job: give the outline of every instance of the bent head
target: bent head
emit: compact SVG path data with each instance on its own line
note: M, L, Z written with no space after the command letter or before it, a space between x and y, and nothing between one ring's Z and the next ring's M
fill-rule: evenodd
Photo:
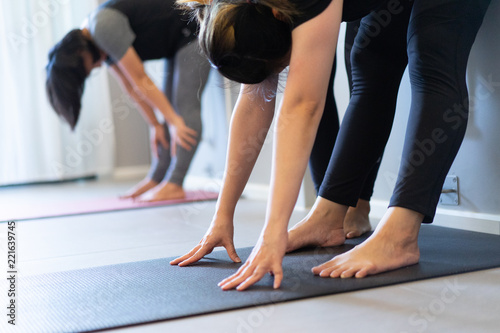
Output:
M200 22L199 44L213 66L224 76L234 81L249 84L254 84L262 82L271 76L278 73L287 65L288 57L291 47L291 34L290 23L295 12L293 8L287 1L279 0L227 0L199 1L194 4L188 0L179 0L178 3L188 3L195 11Z
M60 116L74 129L79 117L81 106L81 98L83 94L85 81L93 68L99 66L102 62L103 58L103 54L91 40L86 37L80 29L75 29L68 33L65 37L50 50L48 58L49 62L46 68L47 77L46 80L46 90L48 97L50 103L58 115Z

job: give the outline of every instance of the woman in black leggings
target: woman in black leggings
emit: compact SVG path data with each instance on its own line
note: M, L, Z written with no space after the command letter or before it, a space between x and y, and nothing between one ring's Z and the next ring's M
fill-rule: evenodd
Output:
M435 0L431 3L424 1L400 2L405 8L375 37L373 32L379 23L376 13L363 18L352 52L353 95L344 119L325 179L320 190L319 196L342 205L351 205L361 189L365 176L382 154L391 130L398 88L403 72L408 64L412 95L411 106L400 170L388 211L373 236L361 246L314 269L318 275L336 277L360 277L418 262L419 255L417 237L421 222L428 223L432 222L445 178L463 140L467 124L468 98L466 83L466 65L471 48L490 1ZM398 240L403 245L392 254L394 234L401 236ZM365 133L360 139L359 133Z
M464 136L467 105L465 73L468 56L490 0L418 0L360 1L346 0L288 1L258 0L236 1L214 0L207 6L199 8L199 17L203 21L200 42L210 61L223 75L247 84L271 85L268 79L286 65L290 66L284 97L277 119L271 191L265 225L258 242L246 263L235 274L220 282L220 288L244 290L268 273L274 274L274 287L278 288L283 277L281 263L285 252L306 246L334 246L344 243L343 221L348 207L356 204L368 175L382 155L393 121L396 97L403 71L408 64L412 89L411 109L401 168L389 209L371 237L359 246L313 269L314 273L324 277L362 277L417 263L419 259L418 236L420 224L432 220L442 184ZM353 93L328 168L313 209L306 218L286 233L286 229L298 192L309 152L312 148L321 117L330 72L341 18L348 20L360 18L360 9L377 5L376 10L363 18L352 52ZM189 253L172 263L182 265L198 260L216 246L225 245L232 236L232 217L236 200L254 163L245 163L236 149L245 138L269 124L274 107L273 102L258 97L257 90L246 85L242 90L234 115L224 184L212 225L203 240ZM286 26L278 22L291 23L291 44L282 46L279 41L287 41ZM263 47L274 36L279 39ZM231 21L233 11L238 19Z

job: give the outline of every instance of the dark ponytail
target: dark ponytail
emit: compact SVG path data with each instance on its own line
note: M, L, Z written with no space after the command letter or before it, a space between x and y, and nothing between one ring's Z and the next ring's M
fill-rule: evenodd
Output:
M284 67L284 63L291 49L291 31L290 24L296 12L293 7L288 1L278 0L247 0L231 1L227 0L199 1L192 2L185 0L177 1L189 6L194 12L200 22L199 44L213 66L224 76L230 79L241 83L254 84L262 82L277 73ZM280 19L276 18L273 13L273 8L279 13Z

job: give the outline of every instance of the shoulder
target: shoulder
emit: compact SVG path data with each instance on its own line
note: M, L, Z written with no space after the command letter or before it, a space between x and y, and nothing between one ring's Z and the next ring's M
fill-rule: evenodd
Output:
M114 29L121 28L124 26L129 26L128 18L124 14L117 10L109 8L102 8L90 14L88 22L90 32L92 36L112 32Z
M131 27L127 16L115 9L107 8L101 8L90 15L88 24L88 28L91 35L96 44L102 50L114 61L120 60L127 50L133 43L136 37L136 36Z

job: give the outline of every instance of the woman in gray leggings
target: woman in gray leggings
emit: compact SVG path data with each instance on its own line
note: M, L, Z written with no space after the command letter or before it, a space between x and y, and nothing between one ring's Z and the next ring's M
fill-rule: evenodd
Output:
M201 116L200 97L206 83L210 67L205 58L201 56L198 50L195 33L198 29L197 24L175 7L174 0L109 0L92 12L80 29L71 30L49 53L46 87L49 100L55 111L74 129L79 117L85 81L93 69L106 62L110 70L118 80L122 87L135 102L150 127L153 161L149 175L127 193L124 197L135 198L150 190L147 200L157 200L176 199L184 197L183 181L201 136ZM155 59L167 59L167 69L164 93L160 91L145 72L142 62ZM158 118L155 109L162 114Z
M164 86L164 93L175 109L182 117L189 128L195 130L198 138L201 138L202 131L201 110L201 96L207 81L210 67L205 57L201 55L197 43L190 43L178 51L174 58L166 60L166 66ZM175 156L171 151L169 144L166 149L163 145L157 145L157 150L152 149L152 165L147 176L127 193L125 197L134 198L148 191L148 195L143 196L147 200L163 200L184 198L183 183L185 177L198 146L199 139L188 148L180 145L176 147ZM170 142L170 133L168 124L163 123L165 141Z

